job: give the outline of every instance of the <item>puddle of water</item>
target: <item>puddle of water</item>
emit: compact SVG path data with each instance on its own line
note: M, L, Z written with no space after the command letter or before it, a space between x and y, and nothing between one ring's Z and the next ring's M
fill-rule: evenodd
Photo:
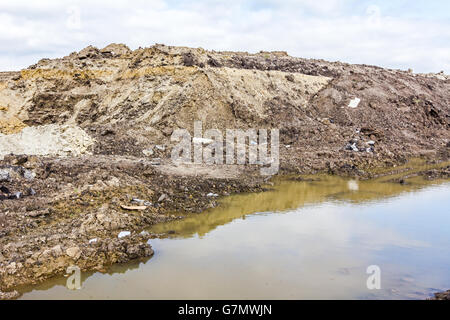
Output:
M261 299L424 299L434 292L450 288L450 213L450 183L441 181L431 183L418 178L409 179L405 185L384 182L379 180L361 181L322 176L319 181L283 181L276 184L273 191L263 193L232 196L223 200L221 206L204 213L187 217L186 219L153 227L151 231L158 233L171 231L171 238L150 240L156 254L150 260L112 267L108 274L96 273L83 274L82 290L72 291L65 288L65 278L61 277L25 290L23 299ZM366 272L369 265L378 265L381 270L381 290L368 290L366 283L369 276Z

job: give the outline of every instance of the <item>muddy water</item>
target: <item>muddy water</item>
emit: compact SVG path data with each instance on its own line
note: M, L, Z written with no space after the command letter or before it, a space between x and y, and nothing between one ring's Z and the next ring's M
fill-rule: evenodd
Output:
M65 286L66 279L62 277L26 290L22 298L29 299L128 298L139 299L228 299L232 298L303 299L423 299L437 291L450 288L450 182L440 181L431 183L418 178L406 180L406 185L379 180L371 181L358 181L324 176L305 181L281 181L275 184L272 191L258 194L239 195L225 198L219 208L175 222L153 227L151 231L158 233L170 232L170 238L150 240L156 254L151 259L120 266L114 266L107 274L97 273L82 274L82 289L70 292ZM381 271L381 290L369 290L366 283L369 276L366 272L370 265L378 265Z

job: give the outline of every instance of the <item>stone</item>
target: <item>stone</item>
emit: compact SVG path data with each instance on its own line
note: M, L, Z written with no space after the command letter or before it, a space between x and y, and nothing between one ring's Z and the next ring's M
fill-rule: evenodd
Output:
M159 197L158 202L161 202L168 198L169 197L165 194L163 194Z
M78 260L80 257L82 253L81 249L78 247L71 247L66 250L66 254L70 257L74 259L74 260Z
M36 173L30 170L25 170L23 174L24 178L30 181L31 181L36 177Z
M145 149L142 151L144 155L150 157L148 156L153 156L154 154L154 153L153 149L148 148L150 149Z
M0 169L0 182L10 182L11 180L11 178L9 170L4 169Z

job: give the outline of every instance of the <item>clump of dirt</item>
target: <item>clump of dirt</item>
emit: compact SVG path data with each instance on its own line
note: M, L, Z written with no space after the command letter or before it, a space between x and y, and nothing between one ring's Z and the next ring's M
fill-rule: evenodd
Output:
M6 135L0 133L0 160L6 155L13 153L18 154L40 155L51 156L79 155L87 153L89 148L94 144L93 139L78 127L66 125L62 126L54 124L35 127L27 127L21 130L19 133Z
M0 119L0 135L5 135L18 133L22 131L22 129L26 127L26 126L22 121L17 118L13 116L14 117L12 117L8 119Z

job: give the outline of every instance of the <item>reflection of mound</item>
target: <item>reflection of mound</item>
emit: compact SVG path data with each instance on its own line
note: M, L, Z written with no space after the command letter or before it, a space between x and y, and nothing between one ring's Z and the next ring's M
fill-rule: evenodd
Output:
M245 218L245 215L261 212L280 212L298 208L307 205L328 201L343 201L358 205L373 201L378 201L396 197L407 192L416 191L436 183L422 179L416 179L409 184L389 183L382 180L358 181L358 190L348 190L348 180L342 178L330 176L324 176L313 181L294 182L290 179L281 182L271 191L261 193L232 196L223 200L221 206L199 215L189 216L184 219L153 226L150 231L157 233L169 233L169 237L181 237L186 238L196 234L203 236L217 227L229 223L235 219Z

